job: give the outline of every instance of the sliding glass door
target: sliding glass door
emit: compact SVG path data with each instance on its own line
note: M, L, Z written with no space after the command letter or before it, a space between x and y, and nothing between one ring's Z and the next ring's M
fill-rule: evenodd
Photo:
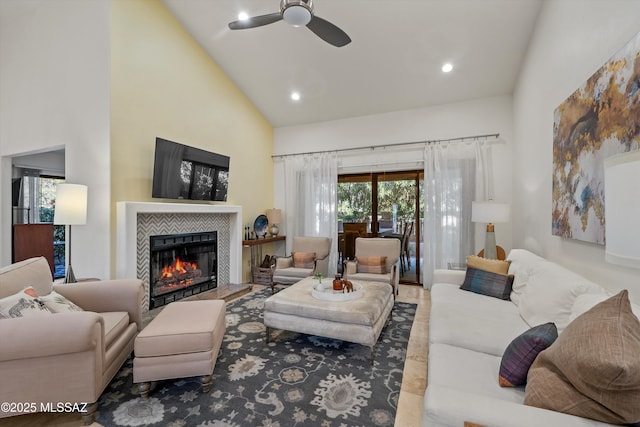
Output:
M395 172L343 175L338 176L338 189L339 253L341 260L352 259L355 253L355 237L374 237L395 238L401 240L400 266L402 283L420 283L422 238L423 198L423 171L403 171Z

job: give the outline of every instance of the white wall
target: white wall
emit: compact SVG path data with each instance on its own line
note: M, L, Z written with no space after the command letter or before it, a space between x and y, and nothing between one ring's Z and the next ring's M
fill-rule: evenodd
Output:
M484 134L500 133L500 142L492 146L493 162L494 200L511 202L512 158L512 105L510 96L501 96L432 107L387 113L305 125L277 128L274 132L274 154L277 155L370 146L408 142L454 138ZM399 169L388 165L375 166L376 163L400 162L403 169L422 169L422 145L389 153L384 150L345 152L339 153L339 172L360 170L368 168L372 171L393 170ZM284 173L282 161L276 158L274 162L274 190L276 207L284 207ZM508 251L512 247L511 224L496 224L496 237L498 244ZM478 251L484 246L484 228L478 226L476 232L476 245ZM368 166L358 168L359 164Z
M64 176L65 166L65 155L64 150L56 150L42 153L25 155L23 156L16 156L12 158L12 165L17 168L36 169L41 170L44 174L56 176Z
M108 0L25 0L0 2L0 116L0 181L2 185L0 196L0 264L5 265L11 262L10 160L10 156L65 148L65 173L68 182L86 184L89 188L88 225L73 227L73 263L76 276L108 278L110 266L109 235L109 177L110 173L109 136L109 28L110 4Z
M562 264L614 290L628 287L635 301L640 301L640 270L616 267L604 262L604 246L551 236L553 110L561 103L640 30L640 2L636 0L555 0L545 2L514 95L514 201L513 206L514 246L528 249Z

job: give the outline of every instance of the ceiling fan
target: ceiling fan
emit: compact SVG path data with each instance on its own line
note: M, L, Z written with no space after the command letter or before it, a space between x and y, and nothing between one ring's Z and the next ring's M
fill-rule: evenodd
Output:
M293 26L305 26L323 40L337 47L341 47L351 42L350 38L343 30L331 23L315 15L314 16L313 0L281 0L280 5L280 11L274 13L247 18L229 23L229 29L234 30L253 28L277 22L283 20Z

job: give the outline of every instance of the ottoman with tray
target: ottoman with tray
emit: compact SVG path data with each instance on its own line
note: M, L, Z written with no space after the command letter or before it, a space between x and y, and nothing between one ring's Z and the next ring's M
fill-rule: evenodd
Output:
M332 301L313 297L313 291L319 280L310 276L269 297L264 304L264 322L265 323L268 343L272 328L337 339L364 345L371 348L372 360L376 343L392 311L394 302L392 288L389 284L377 282L352 281L357 290L361 287L359 297Z
M139 390L142 397L147 399L151 381L200 376L204 393L210 389L212 375L226 328L226 302L221 300L177 301L169 304L136 336L134 347L133 375L134 383L139 383Z

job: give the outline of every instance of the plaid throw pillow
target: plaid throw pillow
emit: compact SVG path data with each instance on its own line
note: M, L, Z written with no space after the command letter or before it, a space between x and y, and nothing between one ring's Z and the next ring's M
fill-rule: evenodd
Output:
M525 386L527 379L527 375L532 364L539 353L549 347L558 337L557 329L554 323L550 322L548 323L536 326L526 331L511 342L505 351L502 357L499 373L499 385L502 387L508 387Z
M513 282L515 276L509 275L499 274L470 267L467 267L465 279L461 287L461 289L505 300L509 300Z
M387 274L386 262L387 256L361 256L356 258L357 264L357 272L360 273Z
M313 269L315 266L316 252L292 252L293 263L295 268Z

